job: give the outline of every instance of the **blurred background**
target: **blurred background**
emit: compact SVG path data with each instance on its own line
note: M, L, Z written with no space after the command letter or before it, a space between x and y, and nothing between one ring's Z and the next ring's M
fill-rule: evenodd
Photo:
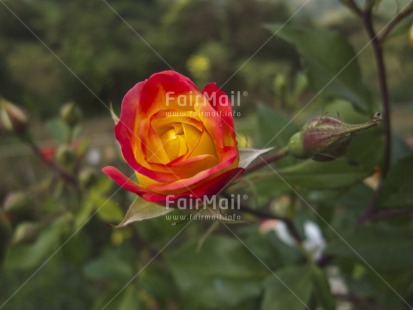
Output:
M118 1L106 4L102 1L4 1L14 14L10 12L4 5L0 5L0 96L18 104L28 110L32 121L41 123L56 114L65 102L74 101L81 109L87 120L84 125L93 145L100 148L113 144L112 126L107 107L111 102L118 113L123 95L137 82L145 79L155 72L172 68L192 78L201 89L208 82L214 81L227 92L247 91L248 95L241 98L241 119L253 115L258 102L277 107L285 105L281 88L288 87L302 95L297 105L302 106L312 97L305 83L299 55L291 45L271 34L263 25L267 23L288 22L306 27L324 27L337 30L349 38L357 52L366 45L366 37L361 26L338 1L319 0L315 1L264 1L242 0L186 1ZM410 73L413 69L411 47L405 43L406 38L402 36L390 41L386 55L392 103L395 111L395 125L404 134L408 134L408 118L413 114L409 104L413 95ZM7 166L7 161L18 157L27 161L29 153L8 137L0 141L1 169L20 168ZM361 52L359 61L367 84L373 90L377 90L375 63L371 51L368 47ZM381 2L380 13L384 18L391 15L407 1L389 1ZM19 173L4 173L0 196L19 185L14 180ZM39 141L46 144L50 136L35 127L35 133ZM24 172L29 167L21 167Z
M215 82L227 92L246 92L237 110L236 123L238 131L246 137L243 144L259 147L256 132L257 104L277 109L288 117L305 105L315 93L310 87L299 55L293 46L275 36L262 25L287 22L306 28L322 28L338 31L350 41L356 51L361 50L359 62L368 88L377 93L376 69L371 49L364 49L367 39L360 23L338 1L324 0L142 0L92 1L30 0L2 0L0 4L0 96L22 107L29 115L31 133L43 153L53 158L59 152L64 163L71 160L58 146L70 140L70 152L81 158L88 198L82 197L82 204L76 207L78 196L54 179L26 144L0 128L0 198L4 208L13 199L18 201L22 210L11 221L14 230L21 223L36 223L23 244L0 272L0 307L33 273L78 228L82 236L73 238L5 305L4 309L99 309L178 229L159 220L115 231L104 223L118 224L132 197L120 191L105 209L83 227L82 223L118 188L101 176L100 168L110 163L122 164L113 133L113 122L108 108L111 103L118 114L123 95L136 83L161 70L173 69L191 78L202 89L207 82ZM413 49L407 42L406 36L395 36L385 48L395 130L404 141L412 143L413 91L412 87ZM175 299L176 287L170 288L171 275L162 264L154 264L110 306L116 309L181 309ZM67 102L74 102L84 116L70 134L58 115ZM308 117L321 114L326 107L326 99L320 97L294 121L299 124ZM383 22L408 1L383 0L379 9ZM354 110L332 107L330 113L355 114ZM190 238L197 233L192 228L182 238ZM61 218L58 210L73 210ZM47 218L42 218L45 208L49 214ZM41 244L36 241L40 234L43 238ZM68 228L74 222L76 229Z

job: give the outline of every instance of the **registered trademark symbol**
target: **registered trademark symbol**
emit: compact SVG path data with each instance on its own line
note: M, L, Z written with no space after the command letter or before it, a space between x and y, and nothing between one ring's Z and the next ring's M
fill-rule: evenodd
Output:
M243 200L247 200L248 199L248 195L247 194L243 194Z
M244 97L248 96L248 92L246 91L244 91L243 94Z

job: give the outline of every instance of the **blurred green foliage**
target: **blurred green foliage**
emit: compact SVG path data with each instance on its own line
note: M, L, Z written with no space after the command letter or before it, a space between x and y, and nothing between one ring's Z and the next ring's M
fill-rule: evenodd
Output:
M53 144L40 149L40 157L54 163L52 167L35 159L32 171L11 161L2 164L23 177L21 183L0 189L0 197L4 198L0 212L0 309L281 309L339 309L351 300L353 309L407 309L413 302L412 215L375 219L363 224L358 221L374 197L379 176L375 173L381 164L383 143L381 128L375 128L354 138L345 157L326 163L288 157L246 176L227 189L230 193L248 195L247 203L254 211L244 215L248 224L231 225L189 220L180 210L146 221L154 214L148 206L118 187L97 171L90 154L94 131L84 131L90 119L70 118L61 110L60 118L54 118L65 101L74 100L86 116L103 112L110 118L102 103L113 101L116 107L127 89L154 72L169 68L159 55L176 70L189 75L201 86L214 80L226 90L249 90L241 108L245 118L236 120L238 131L246 136L248 147L282 149L310 115L334 114L349 123L365 122L380 108L374 91L371 70L355 48L361 30L349 23L318 29L309 18L298 18L293 25L279 26L292 15L285 3L271 1L237 0L118 1L108 2L125 20L126 24L102 1L14 1L4 2L56 55L52 54L0 3L0 95L24 106L31 114L49 120L41 127L53 140ZM394 132L393 165L378 197L378 211L397 215L399 208L411 208L413 156L404 139ZM402 97L411 91L409 75L400 75L400 85L392 81L391 92ZM389 58L410 57L406 45L396 46ZM291 237L289 229L281 225L289 221L296 227L301 243ZM119 153L108 160L122 166ZM276 30L280 30L263 48L258 49ZM319 232L308 230L309 222L319 228ZM8 184L11 177L5 174L0 183ZM288 221L266 221L274 216ZM298 115L309 101L312 107ZM118 223L131 225L115 229ZM322 250L310 247L313 241ZM114 153L117 148L113 143L109 146ZM90 88L86 89L73 73Z
M86 113L106 112L101 101L120 103L125 92L138 81L143 80L153 73L171 67L180 72L193 75L201 85L213 80L222 85L228 78L256 49L269 38L261 23L287 20L289 11L285 4L265 0L258 4L252 0L204 1L117 1L106 4L102 1L26 1L18 0L5 3L30 30L25 27L4 5L0 6L0 95L24 106L41 116L52 116L59 108L59 104L69 100L79 103ZM298 65L298 57L292 48L277 38L272 38L257 54L254 66L229 81L224 89L251 89L250 96L267 100L273 95L268 93L259 94L263 80L270 84L277 71L277 65L267 69L267 74L251 74L258 71L255 65L266 67L274 57ZM190 60L198 55L204 57L208 64L208 72L200 78ZM35 35L47 46L41 45Z

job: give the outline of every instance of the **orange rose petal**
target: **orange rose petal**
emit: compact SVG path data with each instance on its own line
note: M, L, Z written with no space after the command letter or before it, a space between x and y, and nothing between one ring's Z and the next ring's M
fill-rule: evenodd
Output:
M212 107L221 115L222 119L223 133L224 141L224 145L229 146L236 146L236 140L234 128L234 122L232 114L232 106L229 98L221 89L216 86L216 83L210 83L206 85L202 92L206 97L210 99Z
M103 172L110 177L119 185L127 190L137 194L140 195L144 193L145 189L141 187L132 180L125 175L116 168L111 166L107 166L102 169L102 173Z
M140 162L142 162L142 154L146 163L150 164L153 163L164 164L169 163L170 159L164 147L163 141L160 138L154 129L146 122L142 122L141 129L139 135L146 138L140 144L141 148L137 147L135 150L135 157L141 159Z
M207 130L209 134L213 140L215 145L218 150L222 149L224 146L223 142L222 127L221 118L214 108L208 104L206 105L195 105L195 111Z
M181 135L178 137L180 145L179 153L177 157L181 157L188 153L188 148L185 138Z
M187 78L175 72L170 71L168 72L163 72L152 75L147 81L143 89L142 90L139 110L144 115L153 114L159 111L171 108L172 109L176 108L182 111L191 110L191 108L188 104L184 104L185 100L181 103L172 100L167 102L167 96L170 98L192 93L200 93L196 86Z
M187 155L189 156L195 148L200 142L202 132L190 124L184 123L182 126L183 128L187 146L188 146L188 153Z
M154 114L151 118L151 125L155 128L160 129L169 126L174 123L179 123L191 125L200 131L204 128L203 124L195 116L197 115L193 112L189 111L184 111L168 110L166 111L161 111Z
M200 137L198 143L194 149L189 156L190 158L193 157L204 154L208 154L213 155L217 157L218 155L216 151L215 145L211 137L207 131L204 131Z
M170 165L172 170L175 175L180 176L177 180L190 178L194 175L193 171L201 171L209 169L217 164L218 162L216 157L211 155L207 155L203 154L205 155L201 155L194 157L182 162L178 162Z
M169 195L168 198L169 203L168 206L172 207L176 207L176 201L179 200L186 200L186 204L188 207L195 206L195 199L206 197L210 197L219 193L226 185L240 176L245 170L241 168L235 168L221 174L198 187L192 190L187 192L174 195ZM180 205L185 205L185 203L181 203ZM193 203L190 202L192 199Z
M237 166L238 162L238 152L236 148L228 147L221 162L207 170L204 170L187 179L180 179L174 182L168 183L164 183L154 184L147 187L148 190L155 192L169 193L184 190L189 188L197 183L201 182L208 179L216 174L224 172L229 169Z
M139 153L139 150L134 150L132 145L136 145L131 143L131 135L125 127L124 125L118 125L123 123L120 121L115 129L116 136L121 146L122 153L125 159L130 166L137 172L145 175L153 179L155 179L161 182L168 182L175 181L176 177L167 172L156 171L149 169L138 163L137 159L134 155Z

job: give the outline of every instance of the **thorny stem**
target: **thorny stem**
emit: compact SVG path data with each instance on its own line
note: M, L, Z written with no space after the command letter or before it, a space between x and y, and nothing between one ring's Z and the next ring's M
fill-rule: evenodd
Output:
M383 114L383 123L385 140L384 145L384 153L381 171L382 180L386 177L386 176L390 167L391 159L391 114L386 71L384 61L382 45L373 27L372 13L372 9L369 5L368 8L363 11L362 20L372 46L375 58L377 68L379 87L382 104Z
M405 215L413 214L413 208L411 207L407 207L405 208L393 209L385 210L381 210L372 214L369 215L363 219L363 222L370 221L377 221L394 217Z
M361 9L357 6L353 0L342 0L343 3L352 11L358 16L361 17L363 13Z
M269 156L264 158L264 157L259 161L250 165L250 166L246 168L245 173L245 174L253 172L263 167L272 162L278 161L288 155L288 148L284 147L273 154Z
M385 40L391 32L401 21L409 16L413 13L413 2L403 10L398 13L387 25L381 32L380 36L379 37L379 42L383 44Z
M413 2L402 11L398 13L382 31L380 38L374 29L372 11L374 4L371 0L366 0L366 4L364 9L362 9L352 0L346 0L344 1L347 5L356 15L360 17L370 40L374 53L377 69L380 94L382 103L384 135L385 139L384 144L384 149L383 160L381 170L381 180L370 203L362 217L360 218L359 223L365 222L377 212L376 202L384 180L389 172L391 161L392 135L391 137L391 113L389 95L388 90L386 70L384 62L383 49L383 44L385 39L395 26L402 20L413 12Z
M76 179L74 177L67 173L58 166L54 161L50 160L47 159L42 153L40 149L36 143L29 139L28 143L35 155L51 170L58 176L62 178L63 180L76 188L78 188L78 184Z

